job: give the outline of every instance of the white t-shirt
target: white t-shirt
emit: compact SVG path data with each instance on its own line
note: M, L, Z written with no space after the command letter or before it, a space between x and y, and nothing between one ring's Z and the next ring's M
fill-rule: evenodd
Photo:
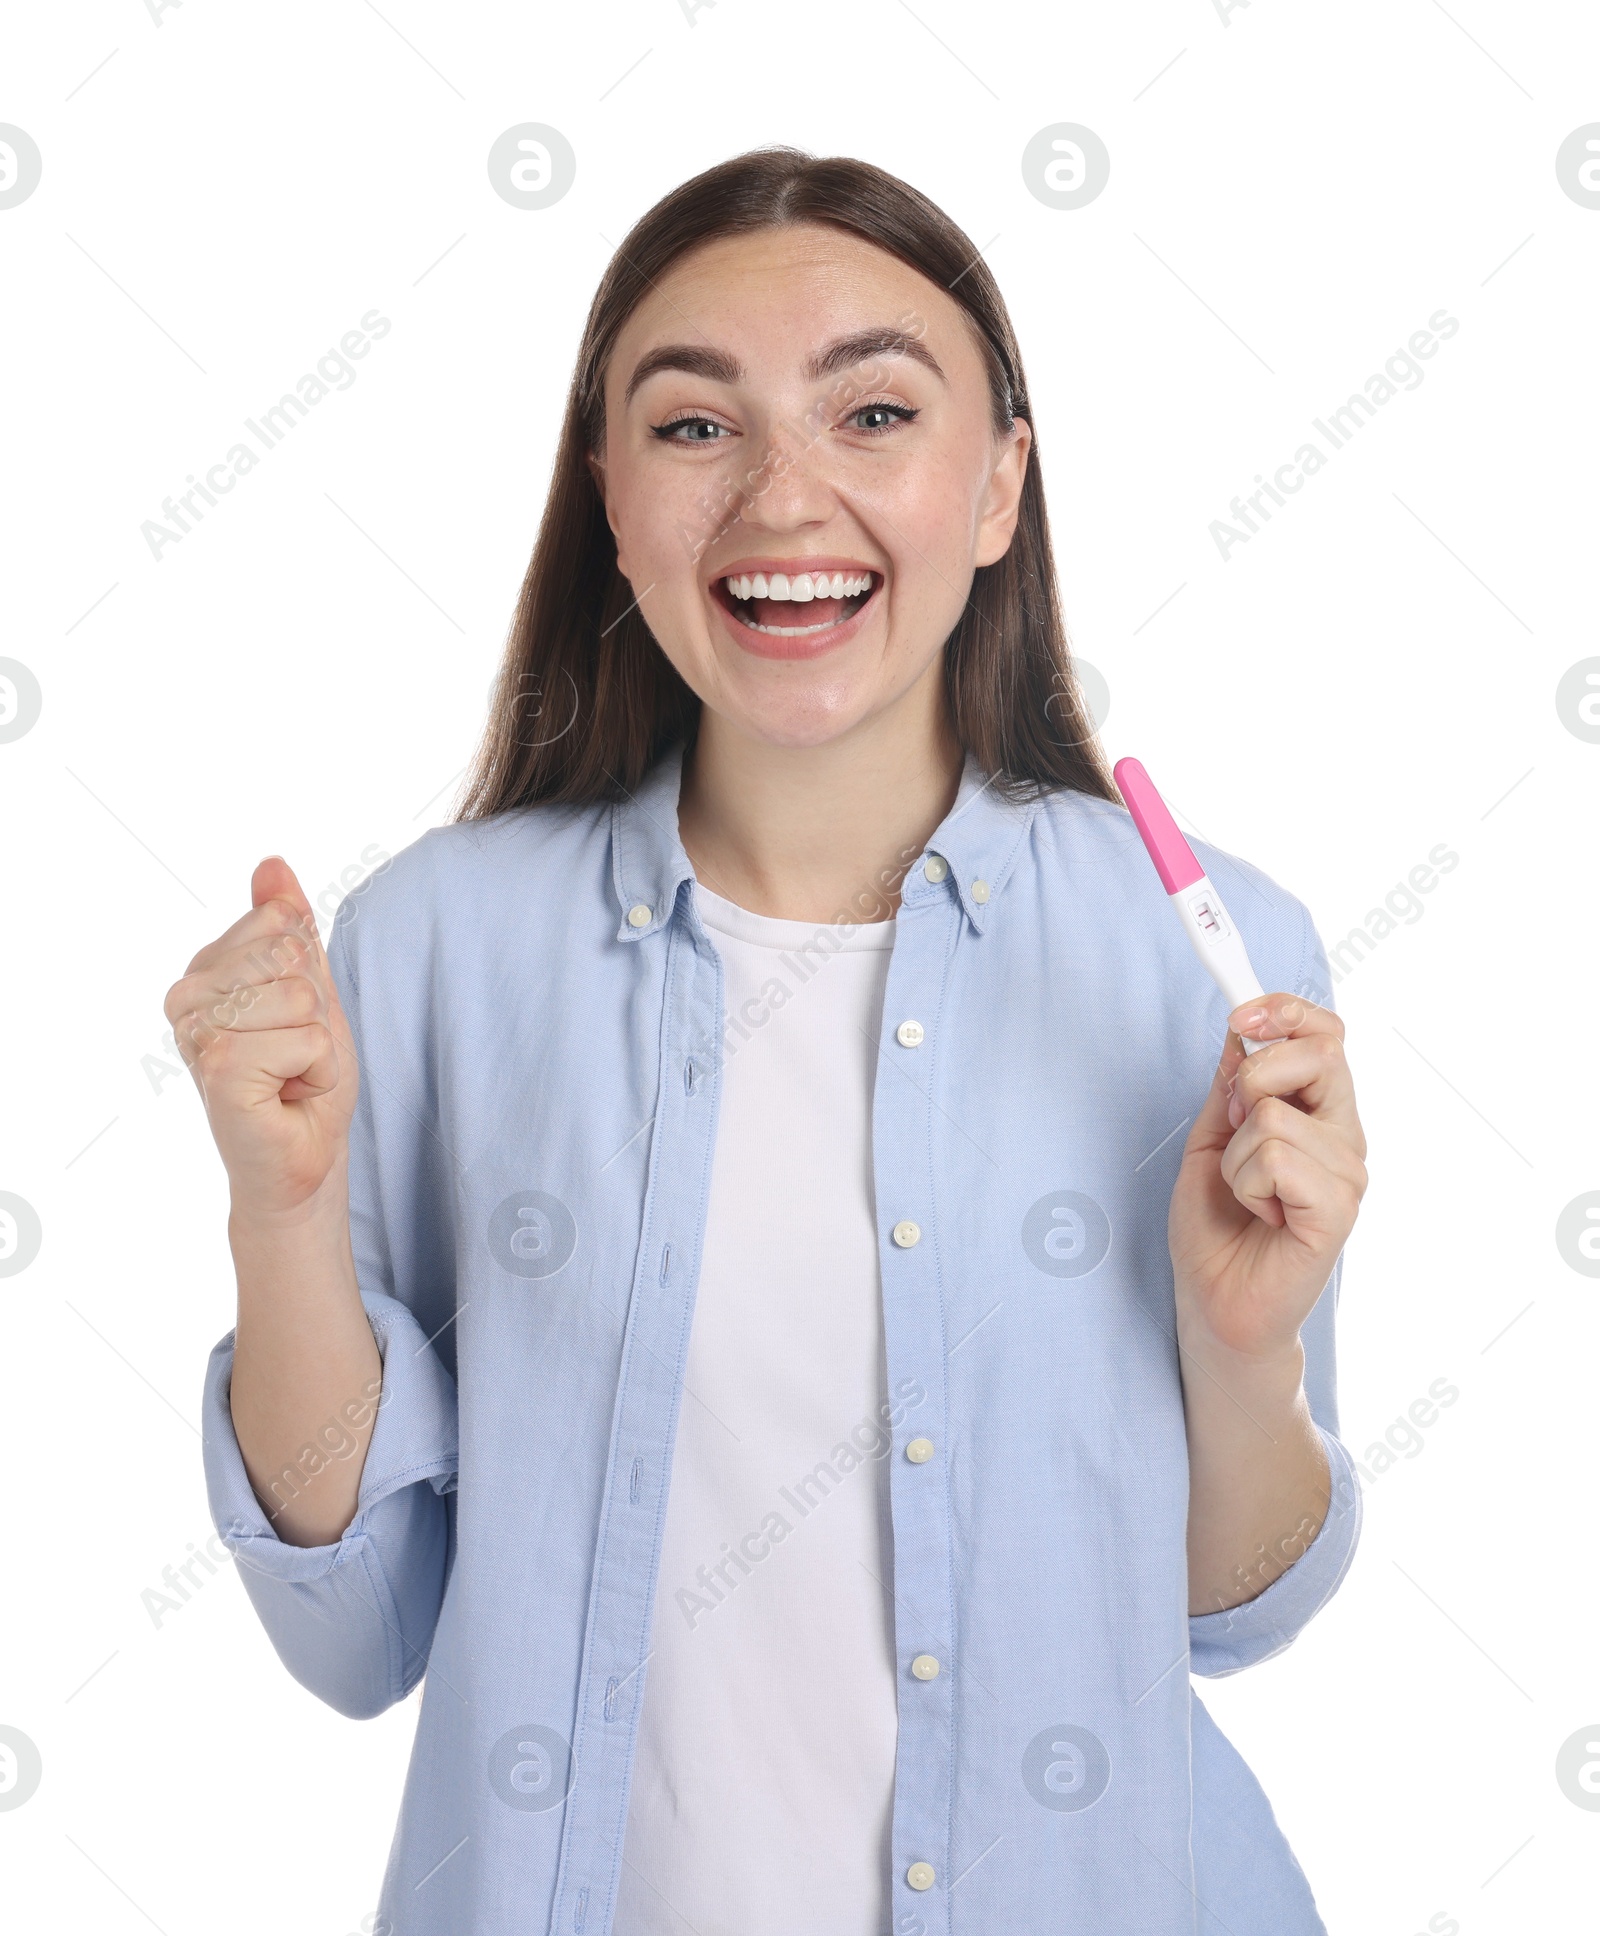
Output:
M681 1401L614 1936L881 1936L888 1924L887 1867L897 1729L883 1331L872 1170L871 1101L894 921L838 927L757 916L696 885L696 906L725 964L724 1073L703 1256Z

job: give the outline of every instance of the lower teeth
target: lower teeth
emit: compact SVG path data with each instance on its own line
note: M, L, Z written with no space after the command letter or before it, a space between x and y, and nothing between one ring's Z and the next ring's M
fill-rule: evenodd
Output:
M843 622L861 608L870 594L858 594L844 602L844 608L837 618L805 626L786 627L760 624L744 614L736 600L734 608L744 626L769 635L786 636L803 636L815 633Z

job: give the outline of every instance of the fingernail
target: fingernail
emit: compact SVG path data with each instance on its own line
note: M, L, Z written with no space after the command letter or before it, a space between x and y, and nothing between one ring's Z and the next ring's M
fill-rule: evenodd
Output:
M1238 1128L1242 1123L1246 1113L1242 1099L1236 1095L1231 1095L1228 1104L1228 1119L1231 1127Z
M1237 1026L1239 1031L1253 1030L1267 1021L1267 1011L1264 1007L1249 1010L1239 1018Z

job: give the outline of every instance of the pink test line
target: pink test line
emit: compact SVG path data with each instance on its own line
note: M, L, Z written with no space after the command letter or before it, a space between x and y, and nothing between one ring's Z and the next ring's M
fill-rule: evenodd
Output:
M1113 776L1168 895L1175 894L1203 877L1204 871L1140 761L1124 757L1113 766Z

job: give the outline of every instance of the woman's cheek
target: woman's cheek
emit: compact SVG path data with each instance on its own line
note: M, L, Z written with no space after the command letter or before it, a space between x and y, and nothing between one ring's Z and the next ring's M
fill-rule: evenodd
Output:
M699 587L718 544L727 540L738 521L738 503L723 479L712 474L708 466L706 474L698 477L675 476L640 507L639 515L649 532L648 558L651 567L643 582L684 583L692 589Z
M974 494L951 486L963 474L953 466L948 476L929 478L919 465L917 473L880 484L876 498L887 523L904 536L900 541L913 557L925 560L945 577L959 584L972 554L977 508Z

